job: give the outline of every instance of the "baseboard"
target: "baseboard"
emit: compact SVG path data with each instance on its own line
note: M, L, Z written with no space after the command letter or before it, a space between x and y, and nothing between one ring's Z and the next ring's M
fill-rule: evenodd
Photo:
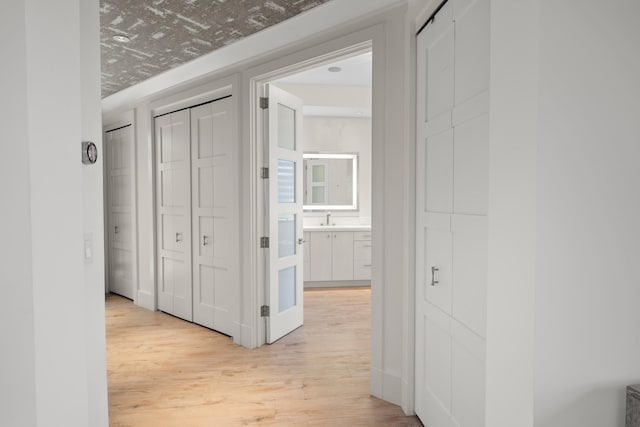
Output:
M250 349L258 347L253 341L253 330L249 325L245 324L239 324L239 328L240 332L238 336L234 338L234 342L245 347Z
M138 290L136 299L135 303L136 305L147 309L155 312L155 296L151 293L147 291Z
M400 405L402 401L402 379L397 375L382 371L377 368L371 367L370 391L371 395L397 405Z

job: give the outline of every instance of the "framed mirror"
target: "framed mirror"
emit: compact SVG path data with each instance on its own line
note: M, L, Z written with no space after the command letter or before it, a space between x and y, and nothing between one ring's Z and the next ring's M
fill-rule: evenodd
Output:
M358 168L358 154L325 154L305 153L303 157L304 161L304 210L358 210L358 188L357 184Z

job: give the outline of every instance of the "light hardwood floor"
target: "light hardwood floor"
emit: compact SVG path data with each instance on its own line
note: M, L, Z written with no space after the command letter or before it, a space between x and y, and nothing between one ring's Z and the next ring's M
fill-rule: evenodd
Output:
M416 417L405 417L399 407L369 396L370 338L370 290L366 287L305 290L305 325L274 344L251 350L235 345L229 337L159 312L151 312L135 306L127 299L113 295L107 297L107 325L109 408L111 426L239 426L243 425L282 426L423 426Z

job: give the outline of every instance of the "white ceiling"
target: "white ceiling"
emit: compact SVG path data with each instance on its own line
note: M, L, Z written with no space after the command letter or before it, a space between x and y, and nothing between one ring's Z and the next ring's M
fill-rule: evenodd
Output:
M372 87L372 53L368 52L359 55L337 61L276 80L276 83L322 86L337 86L338 88L327 88L327 90L339 90L340 86ZM347 117L363 118L372 116L370 107L366 108L342 105L324 106L309 105L305 103L303 110L304 116ZM328 70L333 67L340 67L340 72L332 72Z
M371 87L372 83L372 56L371 51L363 54L355 56L332 63L279 79L277 83L298 84L327 85L350 86L360 86ZM327 70L332 67L337 67L341 68L341 72L331 72Z

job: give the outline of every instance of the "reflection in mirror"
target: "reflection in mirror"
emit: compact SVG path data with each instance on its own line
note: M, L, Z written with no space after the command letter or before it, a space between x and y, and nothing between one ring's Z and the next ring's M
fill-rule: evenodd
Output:
M319 154L305 153L304 158L304 210L357 210L358 191L357 186L357 154Z

